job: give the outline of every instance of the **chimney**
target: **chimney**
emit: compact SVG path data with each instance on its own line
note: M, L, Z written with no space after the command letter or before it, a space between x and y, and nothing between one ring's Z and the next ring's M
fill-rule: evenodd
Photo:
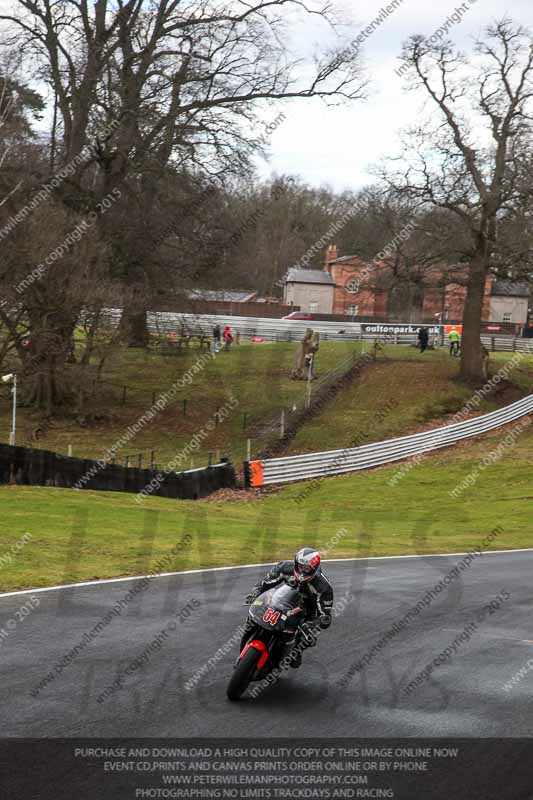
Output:
M337 254L337 246L334 244L328 246L326 253L325 262L325 267L324 267L326 271L330 271L329 268L329 263L337 259L338 255Z

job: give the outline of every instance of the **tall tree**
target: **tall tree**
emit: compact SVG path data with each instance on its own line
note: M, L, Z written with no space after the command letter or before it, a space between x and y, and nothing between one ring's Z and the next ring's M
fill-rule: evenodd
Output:
M241 286L255 290L267 295L281 295L280 283L287 269L298 262L306 252L327 230L331 223L345 212L343 200L328 189L316 189L291 176L279 176L264 184L240 185L228 196L228 208L231 220L230 231L223 244L226 269L225 279L233 282L233 287ZM323 252L318 252L317 263L322 267ZM233 288L227 282L225 288Z
M327 24L336 22L330 7L315 0L307 6L296 0L258 0L254 3L194 0L184 5L180 0L98 0L94 4L84 0L57 3L52 0L13 0L14 12L0 15L12 30L12 44L33 59L41 78L49 82L55 95L62 137L55 161L57 167L73 164L75 170L57 190L62 202L80 213L99 212L102 199L131 178L147 208L155 202L160 182L170 164L216 177L230 166L238 172L260 143L256 115L265 105L287 99L317 97L349 101L363 96L364 85L357 55L352 48L327 49L307 70L299 59L292 57L286 43L286 27L296 14L318 16ZM134 259L123 263L123 280L131 288L137 287L138 303L126 311L132 342L144 343L146 335L144 317L151 280L145 269L155 243L148 229ZM106 221L101 224L104 237L108 233Z
M432 47L420 36L414 36L405 44L403 56L410 69L411 88L425 94L433 111L432 117L408 131L406 145L409 166L401 173L388 174L387 180L396 190L425 207L445 208L456 217L460 234L467 233L468 243L465 254L469 261L461 360L461 376L465 381L478 382L484 378L480 329L486 277L494 263L498 250L501 219L514 219L520 204L520 194L531 196L533 185L526 186L520 178L524 161L528 159L531 145L531 119L533 92L533 41L529 32L506 17L489 26L470 57L462 56L449 41Z

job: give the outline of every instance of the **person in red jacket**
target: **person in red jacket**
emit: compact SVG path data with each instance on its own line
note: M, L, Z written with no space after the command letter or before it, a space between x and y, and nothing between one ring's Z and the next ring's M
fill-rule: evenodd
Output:
M224 328L223 335L223 339L225 343L225 348L228 352L230 349L231 344L233 341L233 337L230 326L228 325Z

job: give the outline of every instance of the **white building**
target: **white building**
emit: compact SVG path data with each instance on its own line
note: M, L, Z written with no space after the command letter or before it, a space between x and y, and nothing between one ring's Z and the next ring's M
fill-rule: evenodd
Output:
M528 283L520 283L507 280L494 280L491 287L490 302L490 313L489 318L491 322L516 323L514 324L527 325L528 317L529 296L530 292Z
M292 268L287 271L284 287L284 301L286 305L300 306L302 312L311 313L329 314L333 313L335 282L329 272L322 270Z

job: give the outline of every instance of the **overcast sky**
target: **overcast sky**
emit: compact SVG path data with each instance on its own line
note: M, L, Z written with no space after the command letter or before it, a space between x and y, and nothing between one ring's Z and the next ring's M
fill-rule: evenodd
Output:
M405 91L405 79L396 75L395 71L400 65L399 58L404 40L412 34L432 35L464 1L403 0L401 4L362 45L372 83L369 99L340 108L329 108L320 100L294 102L280 106L286 117L271 137L269 163L262 160L258 163L260 174L267 178L272 172L297 174L313 185L328 184L337 190L358 188L375 180L368 172L369 165L379 161L380 156L399 153L398 130L416 118L423 96ZM461 22L449 28L449 37L464 50L470 49L472 40L489 22L507 14L533 30L533 0L465 0L469 10L461 15ZM377 16L389 0L367 0L351 10L363 30Z

